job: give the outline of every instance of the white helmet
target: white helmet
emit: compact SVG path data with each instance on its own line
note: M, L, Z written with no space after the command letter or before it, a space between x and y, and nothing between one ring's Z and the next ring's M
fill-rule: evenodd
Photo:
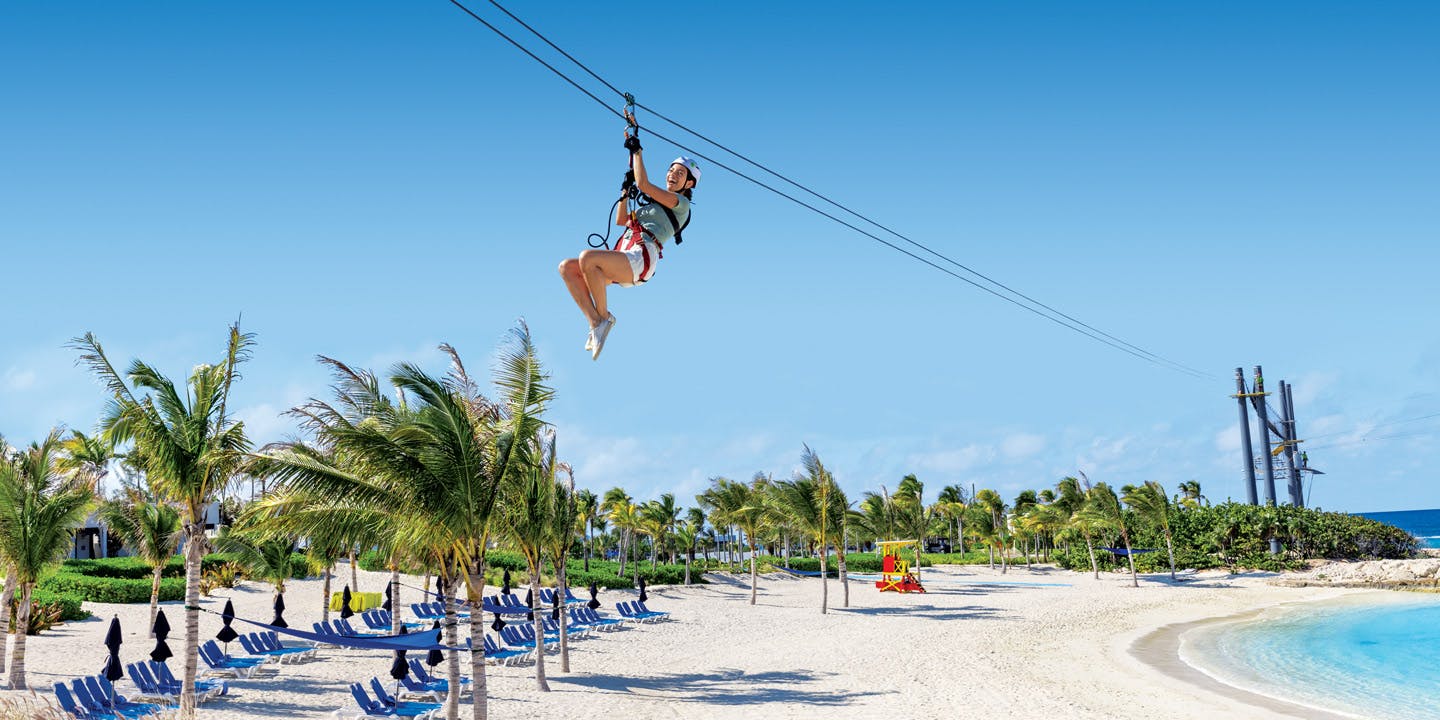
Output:
M679 164L686 168L691 177L697 184L701 176L701 172L695 160L687 156L682 155L673 160L671 165Z

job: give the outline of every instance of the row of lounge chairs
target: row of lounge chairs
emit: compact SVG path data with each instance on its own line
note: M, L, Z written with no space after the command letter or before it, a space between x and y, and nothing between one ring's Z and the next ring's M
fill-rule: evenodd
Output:
M73 679L68 686L63 682L55 682L53 688L61 708L74 717L97 720L112 720L122 718L141 718L154 715L167 708L153 703L137 703L117 694L112 683L102 675Z
M175 677L166 663L146 660L145 662L126 664L127 675L138 691L137 697L169 703L178 702L182 688L182 681ZM204 702L228 694L228 684L224 680L197 678L196 682L197 702Z

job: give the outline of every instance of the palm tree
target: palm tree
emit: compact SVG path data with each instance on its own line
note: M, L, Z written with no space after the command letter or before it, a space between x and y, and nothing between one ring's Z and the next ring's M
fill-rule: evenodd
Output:
M616 486L607 491L601 501L600 509L606 516L609 522L616 527L617 535L618 577L625 577L626 560L628 555L626 542L630 527L630 522L623 523L618 521L619 517L633 515L633 511L628 509L634 505L631 497L623 488Z
M295 543L289 538L262 535L251 528L225 528L216 537L214 543L218 551L235 555L237 564L241 567L246 577L271 584L277 596L283 596L286 582L292 575L291 559Z
M1007 507L1000 495L992 489L982 489L975 494L975 505L979 507L982 513L988 516L989 526L988 540L993 548L999 552L1003 574L1008 573L1008 559L1005 551L1007 546L1006 523L1006 515ZM991 564L993 568L993 558Z
M954 533L951 538L958 543L958 553L965 553L963 529L964 510L967 500L963 486L957 485L949 485L942 489L937 498L937 512L955 524Z
M722 524L739 527L745 535L750 547L751 583L751 595L750 604L755 605L757 601L758 573L757 565L758 543L762 523L769 511L766 492L762 489L767 487L768 477L758 473L756 478L749 485L722 477L711 478L711 488L696 499L704 506L711 508L711 520L718 526Z
M896 505L905 534L916 539L915 558L915 569L918 574L922 564L921 556L924 546L924 542L934 516L931 510L924 505L923 498L924 485L915 475L909 474L902 478L895 494Z
M335 362L339 394L354 392L355 398L334 405L315 400L298 409L321 439L352 459L349 468L325 461L323 456L296 442L275 446L253 461L252 474L273 477L279 486L347 500L370 513L369 518L386 515L396 523L395 546L434 562L447 582L462 572L469 602L481 603L492 516L501 484L515 482L538 463L533 439L543 425L541 416L551 396L527 328L521 322L499 354L493 377L499 398L493 402L481 394L452 347L441 345L452 366L443 378L434 378L408 362L396 366L389 380L408 401L398 405L384 398L377 386L367 387L363 375ZM472 653L473 717L480 720L487 716L486 672L483 653ZM449 720L458 718L460 661L458 652L450 652L447 667L450 691L445 704ZM446 645L457 645L454 604L446 600ZM469 627L476 642L484 636L483 615L474 612ZM335 522L340 516L331 514L316 522ZM360 423L350 420L356 414L366 416Z
M1169 518L1170 504L1162 486L1157 481L1146 481L1142 486L1125 486L1122 490L1124 503L1143 518L1162 529L1165 536L1171 571L1172 581L1176 580L1173 547Z
M1101 482L1094 485L1087 494L1087 502L1085 511L1093 516L1098 526L1119 531L1126 549L1126 553L1132 575L1132 586L1138 588L1138 577L1135 568L1122 507L1116 493L1105 483Z
M575 541L578 509L572 468L566 463L554 461L555 442L553 429L549 429L545 438L548 443L548 452L543 454L542 472L550 478L553 485L551 521L545 542L549 558L556 575L556 596L562 606L567 593L566 562L571 548ZM566 673L570 672L568 648L568 614L562 611L559 615L561 671ZM559 482L555 475L563 471L568 479L563 483Z
M106 356L98 340L89 333L71 342L81 353L80 358L106 387L112 398L101 421L101 429L109 443L133 443L134 461L160 496L179 505L186 553L186 605L185 658L180 713L185 720L194 719L196 706L195 690L199 637L199 591L201 560L206 539L204 525L205 507L225 490L250 446L241 422L231 420L225 410L239 365L249 358L254 335L240 333L238 325L230 326L225 354L217 365L199 364L188 377L183 395L160 371L137 359L122 377Z
M1038 536L1048 536L1053 539L1059 531L1064 528L1069 518L1061 508L1052 503L1050 504L1038 504L1031 506L1030 510L1020 520L1021 525ZM1045 562L1049 560L1048 551L1045 556ZM1044 548L1049 549L1046 544Z
M0 563L15 580L20 590L19 609L9 679L10 689L27 689L25 654L33 591L41 573L62 560L69 545L72 528L84 521L94 503L95 496L94 479L88 474L64 471L59 464L60 432L53 429L45 439L13 457L0 458Z
M684 584L688 586L691 582L691 564L693 560L695 543L699 536L700 527L692 519L688 519L677 528L675 535L678 542L683 549L685 567Z
M556 485L552 475L537 463L503 485L500 518L506 536L525 559L530 573L531 596L538 602L540 595L541 570L547 544L556 521ZM536 611L532 616L536 638L535 657L535 676L537 690L550 691L545 673L545 648L543 620L545 613Z
M843 495L835 485L833 478L815 453L806 445L802 457L802 471L798 471L793 480L774 482L773 501L778 508L792 519L794 523L812 537L819 547L822 594L821 613L828 614L828 591L827 576L828 542L843 531L845 510L842 504L837 506L836 501L843 501Z
M1209 502L1201 493L1201 486L1199 481L1193 480L1179 483L1179 489L1178 504L1187 509L1193 509L1199 507L1203 504L1208 506Z
M139 559L152 567L152 591L150 603L150 625L152 632L158 605L158 596L164 568L176 553L182 538L179 512L174 506L153 497L147 497L135 489L130 489L125 499L106 502L100 509L100 518Z
M585 541L583 545L584 569L587 574L590 569L590 561L592 533L594 528L593 524L599 512L599 498L591 491L587 489L576 490L575 498L577 521L583 525Z

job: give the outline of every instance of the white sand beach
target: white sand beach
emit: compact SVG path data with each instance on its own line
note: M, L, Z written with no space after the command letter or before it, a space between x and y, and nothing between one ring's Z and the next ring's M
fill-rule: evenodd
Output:
M1272 586L1270 574L1201 573L1174 585L1167 575L1146 576L1132 589L1128 574L1102 573L1101 579L1044 566L1028 572L1022 565L1003 575L984 567L945 567L926 574L927 594L878 593L870 582L851 580L849 609L835 580L830 582L831 613L819 614L820 580L776 575L761 577L758 605L749 606L748 576L710 574L708 585L651 588L649 606L673 612L674 622L651 624L572 642L572 673L561 674L553 652L547 664L552 693L535 691L532 666L490 668L492 718L819 718L944 717L1201 719L1305 717L1304 711L1279 703L1262 706L1215 683L1191 682L1165 668L1167 648L1153 633L1160 627L1245 612L1277 603L1325 599L1367 590ZM201 717L219 719L330 717L337 708L353 708L346 684L376 676L387 679L392 656L384 651L325 649L317 662L282 666L249 680L232 681L230 696L202 705ZM147 606L86 604L94 619L64 625L29 640L29 684L46 695L52 682L99 671L105 652L101 644L111 616L119 615L125 631L122 661L140 661L153 647L145 632ZM204 600L217 611L232 597L239 616L269 620L271 599L268 586L249 582ZM320 580L289 583L286 618L300 628L319 618ZM183 642L183 618L179 603L165 603L176 651ZM380 591L387 575L361 572L361 590ZM217 615L202 614L202 638L212 638L221 625ZM599 597L613 616L615 603L635 595L612 590ZM406 587L401 596L407 607L420 593Z

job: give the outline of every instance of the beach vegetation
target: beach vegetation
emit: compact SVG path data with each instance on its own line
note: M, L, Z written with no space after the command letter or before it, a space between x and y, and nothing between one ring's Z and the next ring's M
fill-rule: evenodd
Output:
M99 515L113 533L117 534L136 559L149 567L151 578L151 590L149 620L147 627L153 627L159 601L162 578L166 567L174 557L182 538L179 512L175 506L136 487L127 487L122 498L108 501L101 506Z

